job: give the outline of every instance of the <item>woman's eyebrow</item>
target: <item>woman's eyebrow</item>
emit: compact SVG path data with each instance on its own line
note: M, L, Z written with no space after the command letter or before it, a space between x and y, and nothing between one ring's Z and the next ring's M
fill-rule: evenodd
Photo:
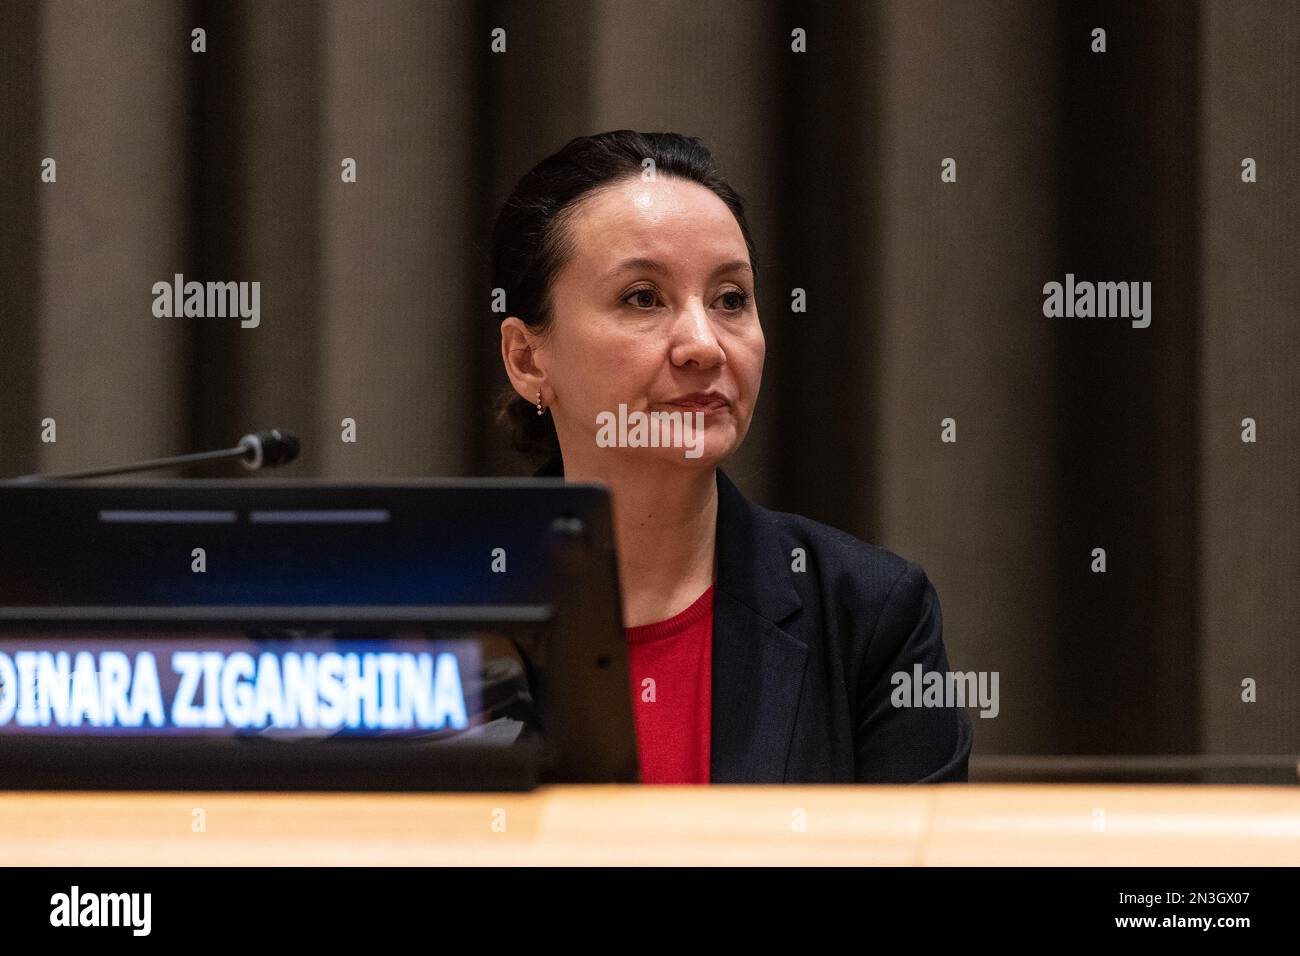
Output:
M715 268L712 275L716 276L722 273L738 270L749 271L752 275L753 269L749 262L745 260L733 260L721 264Z
M623 272L634 270L641 270L652 271L665 275L671 274L671 269L664 263L658 260L640 257L626 259L617 265L606 274L602 279L610 279ZM736 270L753 271L749 261L737 259L722 263L713 270L712 276Z
M608 272L602 279L610 279L623 272L634 270L645 270L657 272L667 276L671 271L667 265L658 260L637 257L626 259Z

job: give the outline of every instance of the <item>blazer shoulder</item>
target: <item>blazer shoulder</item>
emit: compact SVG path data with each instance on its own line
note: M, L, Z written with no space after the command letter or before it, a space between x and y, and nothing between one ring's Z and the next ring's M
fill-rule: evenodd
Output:
M720 470L718 587L777 623L801 607L814 612L813 619L826 621L845 620L845 624L860 623L870 630L886 606L919 612L926 600L933 600L924 571L915 563L890 550L803 515L769 509L747 500Z
M857 598L877 607L896 591L911 592L917 597L929 585L928 576L920 565L886 548L863 540L847 532L798 514L764 510L767 518L787 543L790 551L802 547L807 570L848 599Z

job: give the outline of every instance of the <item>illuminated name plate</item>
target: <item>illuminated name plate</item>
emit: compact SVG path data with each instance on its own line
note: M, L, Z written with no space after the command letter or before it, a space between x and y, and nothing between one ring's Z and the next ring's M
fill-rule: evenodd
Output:
M482 655L474 639L440 640L402 625L401 631L363 639L255 639L227 628L198 639L191 631L179 636L68 636L0 637L0 734L257 734L299 737L345 735L452 736L473 726L479 710L478 692Z

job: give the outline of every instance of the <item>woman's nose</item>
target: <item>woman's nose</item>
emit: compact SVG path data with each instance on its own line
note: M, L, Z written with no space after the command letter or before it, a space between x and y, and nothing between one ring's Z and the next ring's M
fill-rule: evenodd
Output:
M692 361L706 369L725 362L725 355L714 331L712 323L702 303L691 302L680 314L674 328L673 363L680 366Z

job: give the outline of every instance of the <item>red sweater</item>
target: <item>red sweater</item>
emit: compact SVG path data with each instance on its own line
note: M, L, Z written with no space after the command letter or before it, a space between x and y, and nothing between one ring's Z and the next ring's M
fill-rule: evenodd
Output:
M713 588L712 584L690 607L667 620L625 629L629 652L630 673L642 784L709 783L710 776L711 669Z

